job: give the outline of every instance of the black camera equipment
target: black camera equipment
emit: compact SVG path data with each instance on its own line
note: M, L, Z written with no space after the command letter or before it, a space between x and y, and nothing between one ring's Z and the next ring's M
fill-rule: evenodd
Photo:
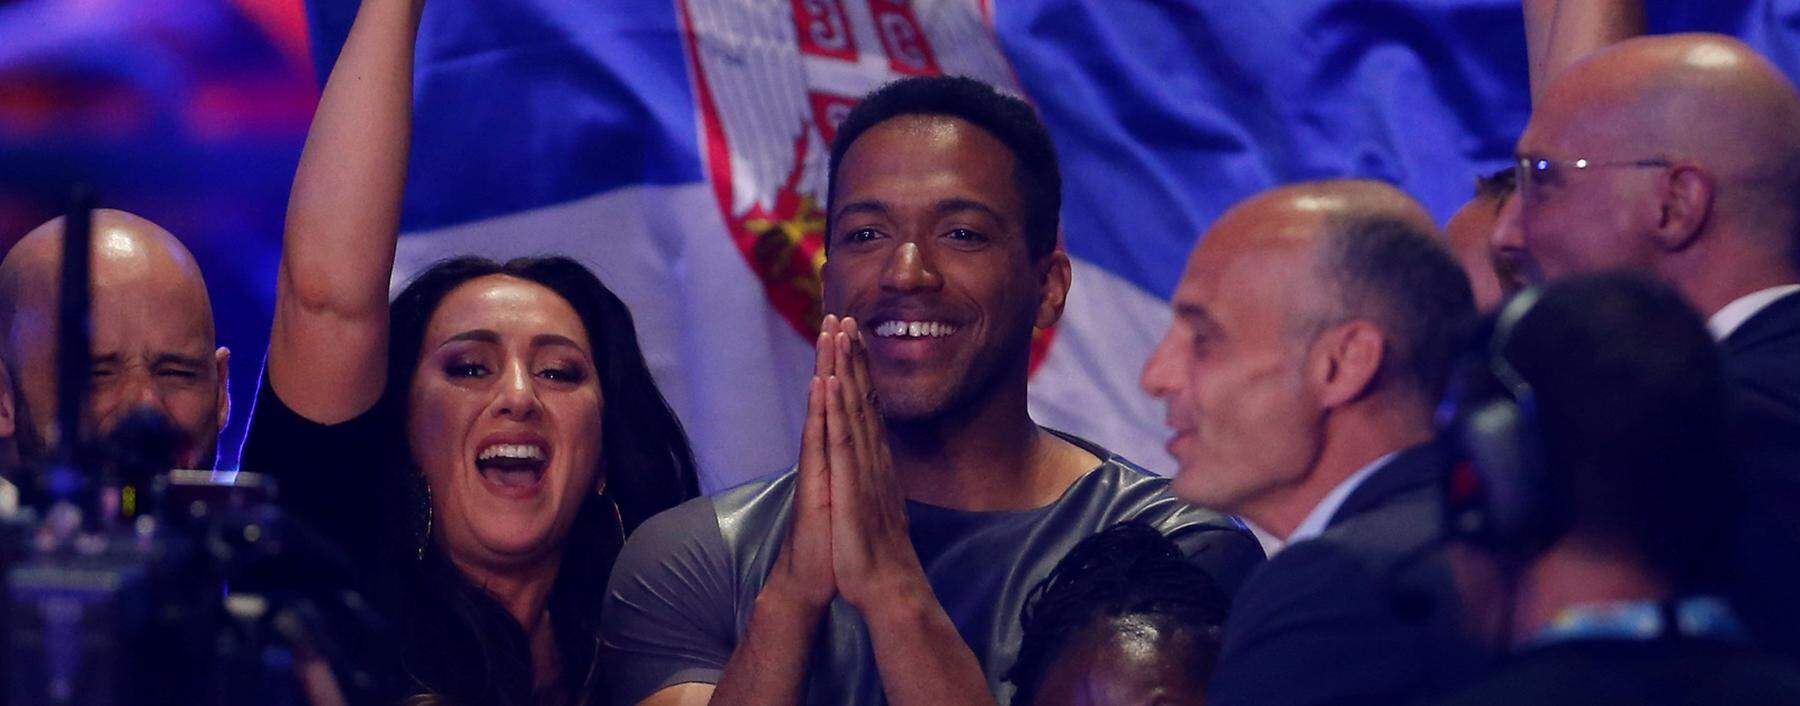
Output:
M0 523L0 705L314 704L379 702L389 693L372 665L383 628L355 590L355 574L337 547L276 508L274 483L253 473L171 470L183 436L162 414L149 409L133 411L103 439L94 439L84 415L91 371L89 316L93 196L77 188L66 219L59 298L55 456L11 475L23 499L17 512Z

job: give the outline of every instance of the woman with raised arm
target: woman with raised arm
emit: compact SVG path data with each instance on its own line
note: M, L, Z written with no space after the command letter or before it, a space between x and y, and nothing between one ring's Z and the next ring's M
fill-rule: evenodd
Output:
M322 95L293 186L287 220L270 351L243 454L244 468L277 477L284 508L344 544L374 605L392 621L402 693L420 704L583 704L604 702L595 664L601 599L614 555L626 533L649 516L698 494L694 461L679 424L650 377L627 308L586 269L568 258L524 258L502 263L471 257L443 261L422 273L390 304L388 298L408 152L413 51L423 0L364 0Z

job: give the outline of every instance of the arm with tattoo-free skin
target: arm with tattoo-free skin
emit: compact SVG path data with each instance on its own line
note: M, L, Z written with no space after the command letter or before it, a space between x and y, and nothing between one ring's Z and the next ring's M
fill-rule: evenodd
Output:
M800 702L807 661L817 629L837 589L832 574L831 490L826 445L826 380L834 374L836 318L827 316L816 344L815 376L811 379L791 521L778 557L755 602L744 638L733 652L715 690L710 691L712 704L791 704ZM685 685L664 690L642 703L655 706L684 703L675 699L707 693L709 686Z
M898 706L994 703L978 661L935 596L911 543L903 491L893 470L884 421L868 371L866 343L853 318L844 320L836 337L834 374L826 379L826 441L829 461L832 571L839 593L861 614L869 628L877 666L888 701Z
M327 81L307 137L289 199L267 368L273 389L287 406L312 421L329 424L349 420L373 406L385 383L388 324L388 284L394 260L409 148L414 45L424 0L363 0L346 42Z
M854 320L826 316L817 345L792 518L778 558L756 601L745 635L728 662L717 686L688 683L663 689L640 703L649 706L797 704L801 699L807 664L817 630L833 597L841 595L867 622L886 697L894 705L994 704L979 663L934 595L909 539L904 496L893 473L884 424L870 383L863 338Z
M1646 33L1644 0L1523 0L1531 87L1534 102L1557 73L1587 56L1614 43Z

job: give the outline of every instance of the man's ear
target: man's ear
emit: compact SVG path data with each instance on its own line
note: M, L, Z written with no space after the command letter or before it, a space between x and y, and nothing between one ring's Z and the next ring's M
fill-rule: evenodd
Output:
M1064 250L1059 247L1041 258L1036 265L1040 282L1039 289L1039 303L1033 327L1041 330L1050 328L1058 322L1063 312L1072 283L1072 267L1070 259Z
M8 366L0 362L0 439L11 440L16 437L17 427L17 418L15 413L17 389L14 384Z
M1672 168L1663 187L1661 213L1654 237L1660 248L1667 252L1677 252L1685 249L1694 243L1704 228L1710 216L1715 195L1715 185L1713 177L1697 167L1679 165Z
M229 420L230 408L229 383L229 364L230 352L228 348L221 346L214 352L214 362L218 384L216 407L217 428L223 432Z
M1383 363L1386 352L1385 338L1379 328L1367 320L1353 320L1328 328L1314 339L1309 355L1308 375L1317 390L1321 407L1327 409L1339 407L1363 397L1372 391L1375 379Z

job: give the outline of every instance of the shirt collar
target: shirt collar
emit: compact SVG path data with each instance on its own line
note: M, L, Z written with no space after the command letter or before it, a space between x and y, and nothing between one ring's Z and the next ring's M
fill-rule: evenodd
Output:
M1266 555L1271 556L1291 544L1316 537L1323 533L1333 517L1353 492L1377 470L1386 465L1399 451L1394 451L1381 456L1345 478L1322 499L1285 540L1270 536L1268 541L1263 542ZM1259 541L1263 541L1259 529L1252 532L1257 533Z
M1728 337L1744 323L1768 306L1788 295L1800 292L1800 283L1766 288L1738 298L1716 312L1707 320L1707 326L1716 341L1722 341Z
M1250 531L1261 547L1265 557L1271 557L1285 546L1285 542L1274 534L1262 528L1246 518L1239 518L1245 527Z

